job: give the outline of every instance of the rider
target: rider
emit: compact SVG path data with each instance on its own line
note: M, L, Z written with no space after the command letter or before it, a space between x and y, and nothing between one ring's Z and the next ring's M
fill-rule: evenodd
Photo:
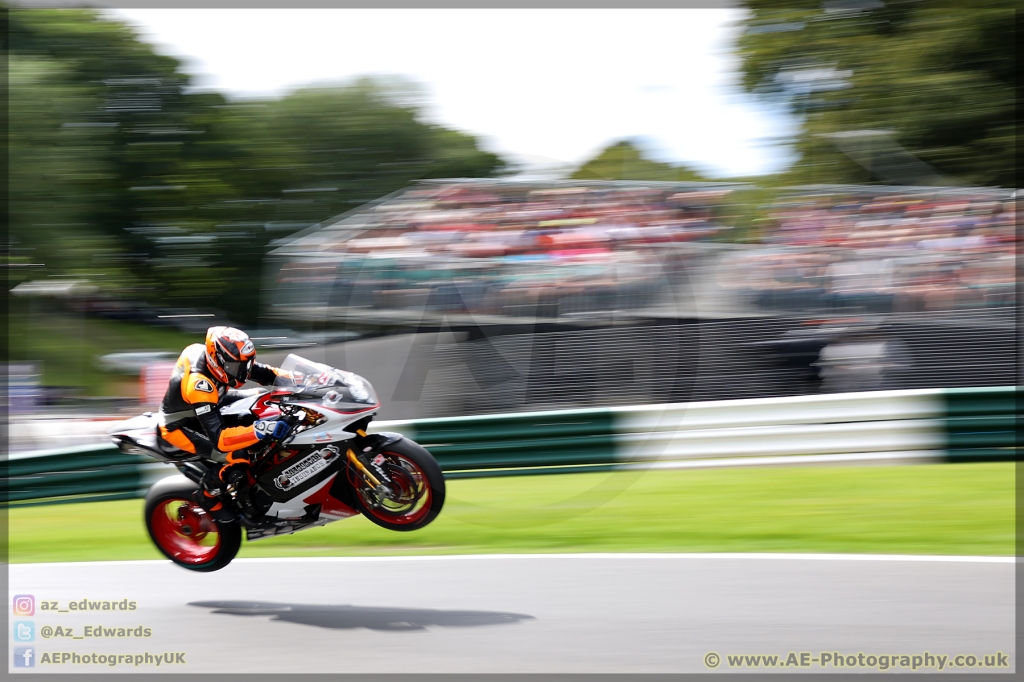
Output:
M185 348L179 357L162 402L159 416L158 443L165 452L179 454L187 453L208 457L216 450L225 453L226 463L218 471L217 480L204 481L204 506L216 515L226 518L235 516L222 504L229 499L220 489L225 485L252 478L246 449L266 438L284 439L293 426L287 420L257 421L253 425L226 427L219 411L219 407L256 393L236 390L250 380L265 385L272 384L283 370L255 362L256 349L247 334L233 327L216 326L208 329L205 344L192 344Z

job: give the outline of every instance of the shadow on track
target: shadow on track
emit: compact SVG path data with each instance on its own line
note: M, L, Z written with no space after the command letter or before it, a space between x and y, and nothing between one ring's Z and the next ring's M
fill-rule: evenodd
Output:
M283 621L331 629L346 629L363 628L382 631L401 631L424 630L427 626L458 627L468 627L514 623L535 618L529 615L497 612L372 607L345 605L323 605L236 601L203 601L188 603L192 606L215 609L211 613L241 616L271 616L271 620Z

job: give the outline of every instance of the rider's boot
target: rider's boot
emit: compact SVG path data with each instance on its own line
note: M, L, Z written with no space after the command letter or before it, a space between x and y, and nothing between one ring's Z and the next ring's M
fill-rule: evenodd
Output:
M237 520L238 514L234 511L235 503L226 495L214 495L206 490L200 490L195 493L193 499L197 503L212 516L214 520L223 523L227 523Z
M252 488L257 482L247 459L239 459L221 468L218 475L225 488L229 490L235 491L235 499L244 511L251 516L258 516L258 512L251 503L250 494Z
M210 475L203 478L201 489L195 492L194 501L209 513L217 522L233 522L238 516L235 503L224 489L224 483L220 481L214 476Z

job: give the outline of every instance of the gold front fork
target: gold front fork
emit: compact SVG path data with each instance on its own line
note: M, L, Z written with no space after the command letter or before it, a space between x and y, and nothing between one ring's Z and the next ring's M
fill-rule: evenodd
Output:
M348 461L354 465L366 478L372 485L375 489L381 485L379 481L359 460L351 448L347 449L347 455Z

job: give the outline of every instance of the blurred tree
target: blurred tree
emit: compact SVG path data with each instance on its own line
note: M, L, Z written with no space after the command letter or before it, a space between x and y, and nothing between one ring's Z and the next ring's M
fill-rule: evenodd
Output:
M750 11L739 43L746 89L782 102L803 119L803 131L795 143L800 159L788 173L790 182L852 183L935 178L984 185L1014 186L1015 178L1015 1L997 0L972 6L949 0L834 0L779 3L768 0L744 0Z
M230 179L237 196L213 206L217 219L221 261L238 273L260 263L272 238L281 237L326 220L426 177L487 177L503 170L504 162L495 155L479 150L473 137L419 121L419 111L409 102L395 102L392 83L363 79L346 87L302 89L279 100L226 104L222 123L230 140L238 140ZM255 314L260 288L237 278L225 288L232 298ZM260 237L255 243L247 234Z
M125 25L106 20L92 10L18 10L10 10L11 92L11 190L19 196L11 235L24 256L46 260L46 275L84 273L105 274L99 283L109 291L167 306L219 308L243 323L257 320L263 259L272 241L402 187L417 178L492 175L505 168L501 158L479 149L475 138L422 121L416 85L400 81L363 79L345 87L303 90L274 101L230 102L217 93L194 93L177 60L157 54Z
M688 168L655 161L646 158L640 150L629 141L619 141L607 147L592 159L581 165L570 177L577 179L674 181L706 181L704 177Z
M110 145L111 129L103 126L78 126L73 123L91 110L94 102L89 91L75 82L64 63L43 57L25 57L14 54L8 58L8 113L11 132L8 143L10 207L11 258L16 262L46 262L53 274L92 276L98 259L113 267L104 267L106 277L123 284L131 278L115 264L121 245L90 222L103 198L92 190L112 178L111 170L103 159L104 150ZM31 276L35 270L24 268L13 271L18 276Z
M490 176L504 167L498 156L479 150L473 137L420 122L418 109L393 103L387 84L364 78L346 87L303 89L278 100L242 105L234 108L235 138L246 140L250 163L241 168L238 180L256 196L273 200L268 216L281 225L313 224L405 186L413 180L431 177Z

